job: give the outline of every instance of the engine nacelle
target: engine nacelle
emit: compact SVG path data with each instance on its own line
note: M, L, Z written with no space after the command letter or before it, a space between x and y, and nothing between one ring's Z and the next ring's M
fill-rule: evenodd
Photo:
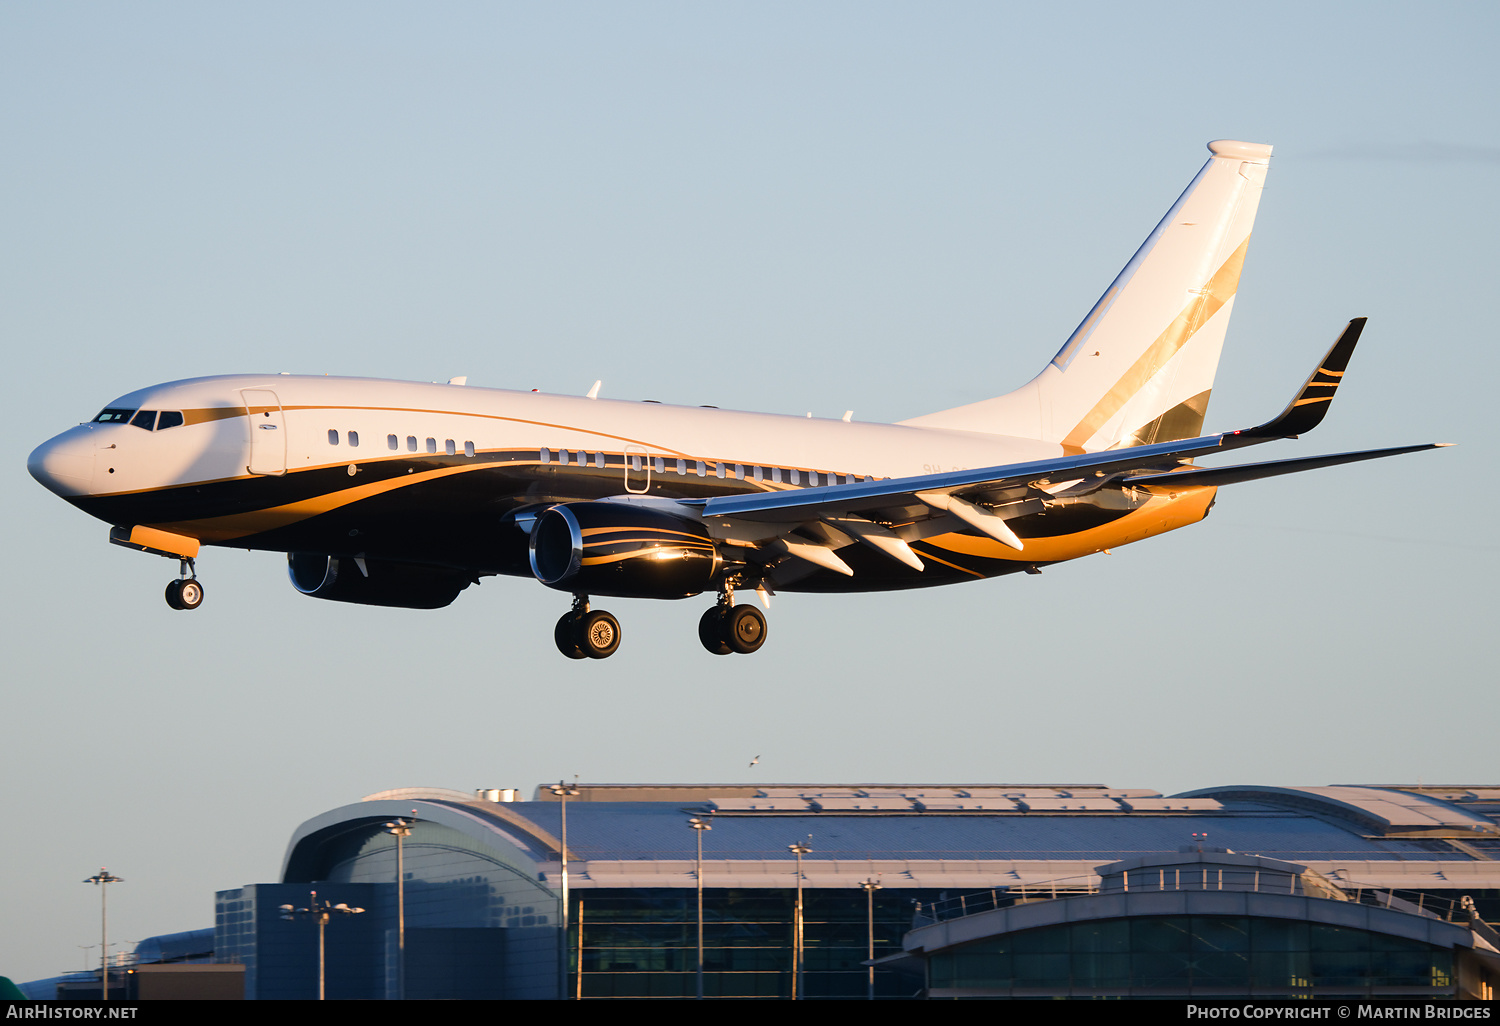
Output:
M656 598L687 598L713 586L721 563L714 543L700 522L643 506L606 501L569 503L550 507L537 516L530 534L529 550L532 572L541 583L560 590L623 597Z
M373 560L364 561L368 576L362 572L354 559L305 553L289 553L288 570L291 583L302 594L329 600L381 606L426 609L434 609L448 606L471 581L465 574L413 564Z

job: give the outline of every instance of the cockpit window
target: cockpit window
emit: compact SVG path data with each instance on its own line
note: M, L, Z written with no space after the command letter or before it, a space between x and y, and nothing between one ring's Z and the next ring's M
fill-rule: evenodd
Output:
M162 411L159 415L156 427L158 431L177 426L179 426L184 423L184 419L183 414L179 411Z
M131 421L131 424L149 431L154 429L157 411L151 410L140 410Z
M95 417L95 423L128 423L136 411L131 409L107 408Z

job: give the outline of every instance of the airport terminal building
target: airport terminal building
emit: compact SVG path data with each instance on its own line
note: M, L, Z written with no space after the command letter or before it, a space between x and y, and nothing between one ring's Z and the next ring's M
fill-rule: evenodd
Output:
M1100 786L918 785L575 785L562 796L540 786L528 802L513 791L395 790L329 811L303 824L291 838L279 880L218 892L214 960L242 964L246 999L305 998L317 994L317 926L283 907L332 902L363 909L326 924L326 989L329 998L694 998L752 998L1398 996L1493 998L1500 958L1500 787L1222 787L1175 795ZM387 827L403 818L401 890L397 888L398 839Z

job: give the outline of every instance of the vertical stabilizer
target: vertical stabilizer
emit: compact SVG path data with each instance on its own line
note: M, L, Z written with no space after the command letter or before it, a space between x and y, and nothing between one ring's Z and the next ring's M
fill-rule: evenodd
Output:
M1068 452L1095 451L1193 437L1200 433L1272 149L1269 145L1220 140L1208 144L1213 155L1049 364L1030 383L1007 395L903 421L908 425L1001 434L1057 442Z

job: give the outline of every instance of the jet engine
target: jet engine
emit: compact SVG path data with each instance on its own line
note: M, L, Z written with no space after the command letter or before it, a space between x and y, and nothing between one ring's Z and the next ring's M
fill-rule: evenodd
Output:
M291 583L302 594L329 600L381 606L426 609L434 609L448 606L471 581L468 576L458 572L413 564L375 560L364 560L364 573L355 559L306 553L289 553L288 570Z
M612 596L665 599L690 597L714 586L721 559L705 527L695 520L635 504L603 501L569 503L550 507L537 516L531 530L529 548L531 569L539 582L559 590Z

